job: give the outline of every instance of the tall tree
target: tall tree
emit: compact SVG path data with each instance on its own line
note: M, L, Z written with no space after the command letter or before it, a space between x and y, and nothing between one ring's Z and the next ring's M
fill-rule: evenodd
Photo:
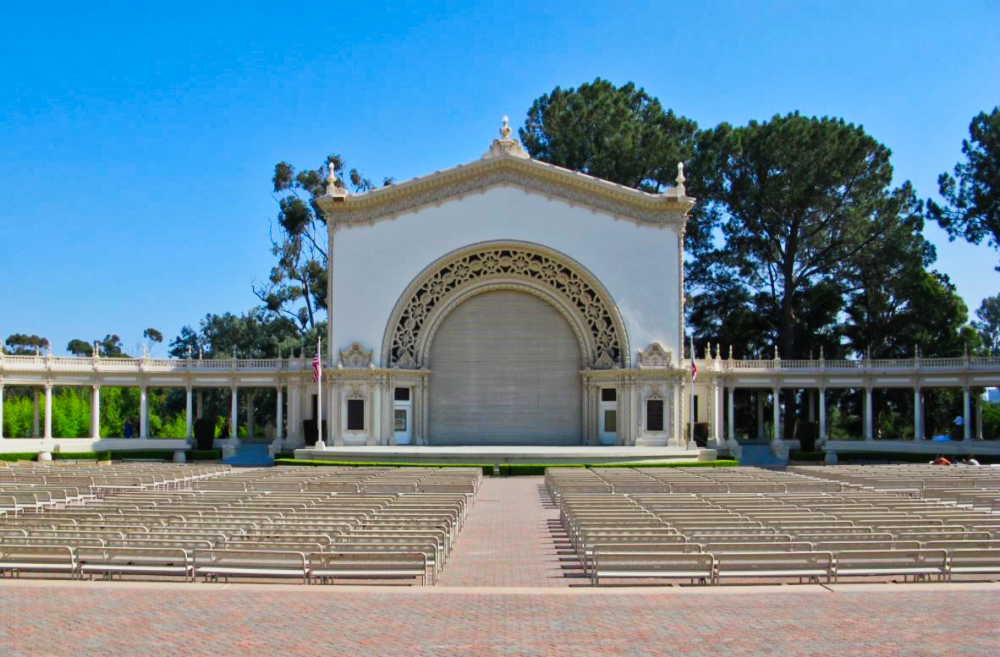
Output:
M729 271L755 294L767 298L773 306L767 314L783 358L798 358L807 355L802 348L805 337L800 319L809 308L801 304L804 291L819 284L831 289L840 286L843 267L912 210L912 192L907 185L895 190L889 188L892 176L889 151L858 127L837 119L804 117L795 113L735 129L724 123L702 136L708 212L720 218L725 245L713 253L711 258L721 271Z
M995 107L991 113L982 112L973 118L969 128L970 138L963 141L962 151L967 160L954 166L954 176L944 172L938 177L939 191L945 202L944 208L932 201L928 202L929 213L949 234L952 239L959 235L977 245L987 236L992 247L1000 248L1000 107Z
M344 186L343 178L345 163L340 155L332 155L319 168L296 172L293 166L285 162L277 163L272 181L274 195L279 207L277 219L278 235L272 234L272 254L278 259L265 283L255 284L253 289L268 311L292 320L300 333L304 335L315 330L326 308L328 243L326 219L315 201L326 193L327 180L332 167L337 186ZM372 181L364 177L354 168L348 174L348 182L355 192L366 192L374 187ZM383 185L392 184L392 178L384 178Z
M984 350L989 355L1000 355L1000 295L985 298L976 312L977 319L971 323L978 333Z
M145 346L147 352L151 352L155 344L163 343L163 336L161 332L154 328L151 327L144 330L143 336L146 341Z
M658 192L673 185L678 163L690 159L698 128L695 122L664 109L659 101L630 82L618 87L598 77L594 82L565 90L559 87L535 100L519 133L522 143L533 158L645 191Z
M94 351L94 345L86 341L78 339L72 339L67 346L67 351L75 356L84 357L89 357L93 355Z
M36 335L16 334L12 334L5 341L7 352L13 355L35 355L43 350L48 348L50 342L45 338Z
M200 354L206 358L272 358L301 345L301 336L293 321L285 317L275 317L262 308L255 308L239 316L229 313L221 315L209 314L201 321L197 332L190 327L183 327L180 335L171 342L169 354L174 357L186 357L191 346L193 356Z

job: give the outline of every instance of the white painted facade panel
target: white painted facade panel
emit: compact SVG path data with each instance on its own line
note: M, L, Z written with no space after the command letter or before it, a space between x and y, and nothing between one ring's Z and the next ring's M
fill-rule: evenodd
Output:
M356 224L336 229L333 250L333 336L338 351L356 342L378 354L391 313L407 286L430 264L453 251L479 242L518 241L538 244L572 258L604 285L620 311L628 337L629 361L634 364L637 350L657 341L678 356L680 326L678 240L674 226L643 225L512 186L502 186L367 224Z

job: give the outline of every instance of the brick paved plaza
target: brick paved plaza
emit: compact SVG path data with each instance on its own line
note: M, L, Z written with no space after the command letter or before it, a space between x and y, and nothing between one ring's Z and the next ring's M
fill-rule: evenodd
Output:
M577 574L578 567L559 547L558 512L548 502L540 478L486 479L438 587L315 586L262 584L200 584L40 580L28 578L0 580L0 656L27 655L353 655L655 655L660 654L721 655L761 654L790 655L1000 655L1000 585L994 583L798 585L774 586L590 588Z

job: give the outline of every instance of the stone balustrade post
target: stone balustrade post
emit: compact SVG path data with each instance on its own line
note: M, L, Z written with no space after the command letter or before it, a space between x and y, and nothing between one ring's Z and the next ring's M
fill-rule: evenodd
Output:
M92 439L100 439L100 385L95 383L92 387L90 414L91 412L90 432Z

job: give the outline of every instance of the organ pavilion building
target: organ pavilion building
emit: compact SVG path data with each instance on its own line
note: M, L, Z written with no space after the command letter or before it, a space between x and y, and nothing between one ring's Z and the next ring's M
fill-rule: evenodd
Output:
M683 392L691 374L683 364L683 238L686 215L694 201L685 194L682 164L678 166L677 185L661 194L646 193L531 159L515 139L505 117L500 136L477 161L354 196L330 176L326 195L317 201L329 221L329 340L336 364L325 373L323 395L327 445L534 446L634 445L687 447L687 434L682 428Z

